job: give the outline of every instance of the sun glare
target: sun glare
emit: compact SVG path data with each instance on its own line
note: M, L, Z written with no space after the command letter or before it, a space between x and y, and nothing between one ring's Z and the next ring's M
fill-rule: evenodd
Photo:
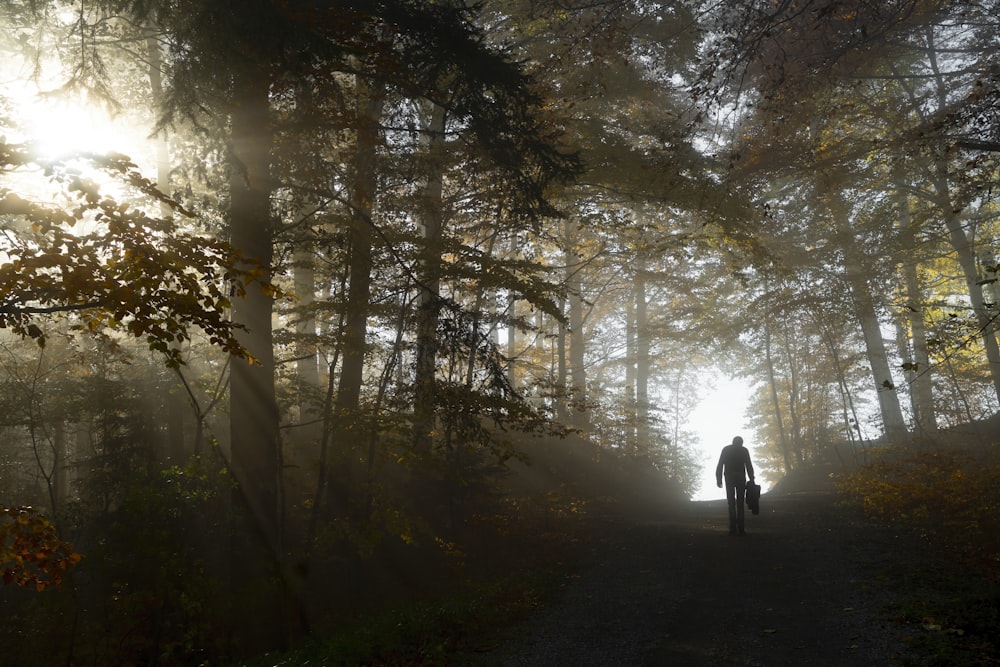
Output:
M55 101L51 102L32 100L21 107L24 112L25 133L43 158L52 159L68 154L80 152L103 152L115 149L116 137L112 129L112 121L104 111L90 106Z
M43 79L22 76L11 63L0 64L0 100L3 104L3 113L0 117L0 133L8 143L26 144L36 160L42 162L63 162L87 178L95 181L104 193L117 198L128 192L122 181L95 168L82 154L119 154L127 156L146 175L155 169L154 144L148 139L144 130L125 113L115 113L105 104L93 103L82 90L59 90L59 82L51 78ZM15 187L22 194L44 201L58 202L65 194L43 172L35 170L6 171L2 186Z
M56 159L83 152L105 153L114 152L128 155L135 160L141 156L135 154L147 140L120 115L115 115L106 107L88 102L84 96L73 96L41 93L33 90L17 90L18 86L6 86L2 93L7 99L13 114L13 129L16 140L30 143L41 158L49 160Z
M148 127L139 127L124 109L113 109L101 100L94 99L85 88L69 85L61 66L54 58L43 56L37 59L13 57L0 63L0 100L3 111L0 120L3 134L10 143L30 143L38 156L46 160L65 158L81 152L125 154L139 165L149 151Z

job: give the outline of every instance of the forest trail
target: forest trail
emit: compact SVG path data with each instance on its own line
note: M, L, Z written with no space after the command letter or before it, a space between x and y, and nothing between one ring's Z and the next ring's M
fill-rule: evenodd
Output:
M890 598L884 579L915 545L889 528L877 526L838 506L833 488L808 493L764 494L759 515L747 514L747 536L729 536L725 501L693 502L671 517L611 522L594 542L584 567L568 581L553 601L517 627L484 655L483 665L510 667L572 666L675 666L692 667L824 665L843 667L893 664L900 650L904 628L885 617L885 607Z

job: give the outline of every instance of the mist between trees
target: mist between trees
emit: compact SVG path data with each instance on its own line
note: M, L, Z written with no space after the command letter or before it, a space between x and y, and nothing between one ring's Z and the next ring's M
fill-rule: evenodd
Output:
M628 490L649 502L678 502L696 492L698 435L687 422L710 369L753 385L754 457L773 478L815 462L852 463L873 447L931 441L938 430L991 418L1000 404L997 287L998 12L997 2L538 2L102 1L10 0L0 8L0 124L0 401L0 499L6 518L58 554L26 563L10 540L0 546L11 580L47 590L4 589L14 612L4 631L4 664L74 664L195 664L287 646L392 593L384 571L440 567L508 534Z

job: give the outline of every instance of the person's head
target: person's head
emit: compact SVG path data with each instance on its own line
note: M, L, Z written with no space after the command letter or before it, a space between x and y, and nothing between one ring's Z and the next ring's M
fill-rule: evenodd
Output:
M742 437L740 436L736 436L735 438L734 436L732 443L733 445L742 446L744 441Z

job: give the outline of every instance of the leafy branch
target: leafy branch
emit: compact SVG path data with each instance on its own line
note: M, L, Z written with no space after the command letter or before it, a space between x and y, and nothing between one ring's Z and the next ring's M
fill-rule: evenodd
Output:
M33 164L62 190L66 203L37 203L9 189L0 188L0 310L0 326L45 345L45 336L38 317L61 313L79 313L73 329L84 332L122 332L134 338L145 338L150 349L165 355L167 366L176 367L183 363L180 348L193 327L204 331L212 344L235 356L249 358L236 336L243 327L228 318L232 298L243 298L250 283L273 292L275 288L265 280L266 271L243 258L225 242L181 231L174 220L149 216L144 209L103 193L96 174L139 194L143 203L165 203L182 216L191 217L181 205L157 190L125 156L82 154L74 157L96 172L94 177L86 177L81 169L64 162L35 162L27 148L0 143L0 176Z
M0 576L5 584L13 583L22 587L33 587L40 591L60 584L65 573L82 559L82 555L76 552L69 543L59 539L53 524L31 507L6 508L0 505Z

